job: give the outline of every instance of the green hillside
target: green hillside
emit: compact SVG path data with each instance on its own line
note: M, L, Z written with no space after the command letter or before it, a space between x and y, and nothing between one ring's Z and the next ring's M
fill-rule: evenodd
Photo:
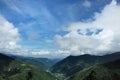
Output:
M16 59L26 63L29 64L36 66L37 66L46 70L47 70L53 66L53 65L59 61L59 59L54 59L42 58L38 58L30 57L16 56L12 56L14 55L10 56Z
M66 58L55 64L52 68L52 72L55 73L60 73L64 75L65 76L69 76L83 69L91 66L97 63L101 63L101 62L113 60L118 59L120 58L120 52L117 52L115 53L102 56L88 55L88 54L77 56L69 56Z
M120 59L118 60L112 61L100 64L97 64L91 67L83 69L84 70L80 71L77 73L73 75L67 79L65 80L120 80Z
M36 66L40 68L47 69L48 67L43 63L37 60L35 59L37 58L27 57L16 56L15 59L19 60L25 63Z
M27 78L31 78L33 80L54 80L58 79L56 78L48 72L44 71L42 68L38 67L34 66L36 65L31 65L20 61L15 59L2 54L0 54L0 60L1 58L0 63L0 80L30 80Z

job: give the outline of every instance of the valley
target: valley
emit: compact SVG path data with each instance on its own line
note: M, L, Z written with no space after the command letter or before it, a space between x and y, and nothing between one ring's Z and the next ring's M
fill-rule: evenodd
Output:
M120 0L0 0L0 80L120 80Z
M114 53L102 56L88 55L88 54L77 56L69 56L61 60L56 60L54 61L50 59L44 58L36 58L30 57L12 56L8 56L4 54L1 53L0 56L1 61L0 62L0 80L30 80L26 78L29 77L34 80L111 80L116 80L114 79L120 80L120 60L120 52L115 52L117 53ZM32 77L29 76L31 75Z

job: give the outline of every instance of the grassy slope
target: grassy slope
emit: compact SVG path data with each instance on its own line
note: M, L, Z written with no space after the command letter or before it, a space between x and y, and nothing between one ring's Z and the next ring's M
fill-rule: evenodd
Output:
M120 53L118 53L120 52L108 55L100 56L88 55L74 56L70 56L64 59L56 64L52 67L52 72L65 74L65 76L69 76L83 69L95 64L98 63L105 61L114 60L115 59L119 59L120 57Z
M17 64L18 66L16 67L20 66L18 67L22 69L21 70L20 73L18 73L9 77L10 79L11 80L25 80L26 79L25 76L26 78L26 73L29 71L31 71L33 75L33 80L55 80L57 79L50 74L51 73L46 72L43 70L32 65L22 64L24 63L20 64ZM12 64L13 64L17 62L13 62ZM16 64L14 65L15 67ZM12 66L13 66L13 65L12 65Z
M53 72L57 73L55 72L60 73L66 74L66 76L68 76L84 68L93 64L94 62L95 64L95 62L91 60L92 61L86 61L88 60L85 61L86 60L82 58L86 57L88 59L90 57L91 57L93 56L85 55L83 56L70 56L59 62L53 66L52 72ZM93 59L94 58L92 58L92 59Z
M34 65L47 70L52 66L58 61L60 60L58 59L59 60L55 59L57 60L53 60L46 58L38 58L28 57L14 56L15 58L26 63Z
M48 72L46 72L42 69L33 65L27 64L18 60L15 60L15 59L2 54L0 54L0 60L1 58L0 63L0 80L26 80L27 73L30 71L31 73L32 71L33 79L34 80L56 80L56 78Z
M28 57L16 57L16 59L26 63L32 65L36 66L40 68L46 69L47 67L47 66L43 64L43 63L38 61L34 58Z
M107 62L102 64L98 64L91 67L85 69L81 71L80 71L67 79L65 80L120 80L120 58L119 60L111 61L112 62Z

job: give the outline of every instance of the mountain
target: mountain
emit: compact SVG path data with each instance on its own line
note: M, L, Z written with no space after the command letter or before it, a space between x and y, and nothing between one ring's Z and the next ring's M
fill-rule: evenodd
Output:
M66 58L60 61L53 66L51 70L53 73L60 73L64 75L65 76L69 76L83 69L93 65L97 63L104 62L104 61L108 61L118 59L120 58L120 52L115 52L117 53L114 53L102 56L91 55L87 54L78 56L69 56Z
M25 63L27 62L23 62L15 58L11 57L8 56L0 53L0 80L31 80L29 79L36 80L58 80L57 78L53 76L50 72L46 72L45 70L41 68L31 64L32 65Z
M78 72L67 79L65 80L120 80L120 59L112 61L99 64L97 64L91 67L83 69L83 70Z
M50 68L51 67L61 59L54 59L42 58L33 58L37 61L42 63L47 67L45 68Z
M39 58L29 57L15 56L10 56L12 57L19 60L24 62L30 64L34 65L47 70L51 67L60 60L58 59L53 59L43 58Z

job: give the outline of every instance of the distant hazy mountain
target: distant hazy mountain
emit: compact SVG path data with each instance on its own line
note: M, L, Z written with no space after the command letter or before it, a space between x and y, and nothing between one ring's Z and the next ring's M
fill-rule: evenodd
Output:
M57 73L61 73L65 75L65 76L69 76L81 70L97 63L104 62L104 61L108 61L118 59L120 59L120 52L117 52L115 53L102 56L98 56L92 55L87 54L78 56L69 56L66 58L62 60L55 64L52 68L52 72Z
M97 64L91 67L83 69L83 70L78 72L67 79L65 80L120 80L120 59L112 61L109 62L106 62L101 64Z
M37 66L30 64L32 65L25 63L27 62L23 62L15 58L7 56L3 54L0 54L0 80L30 80L27 78L31 78L33 80L56 80L56 78L48 72L47 72L41 68L40 67L38 68Z

